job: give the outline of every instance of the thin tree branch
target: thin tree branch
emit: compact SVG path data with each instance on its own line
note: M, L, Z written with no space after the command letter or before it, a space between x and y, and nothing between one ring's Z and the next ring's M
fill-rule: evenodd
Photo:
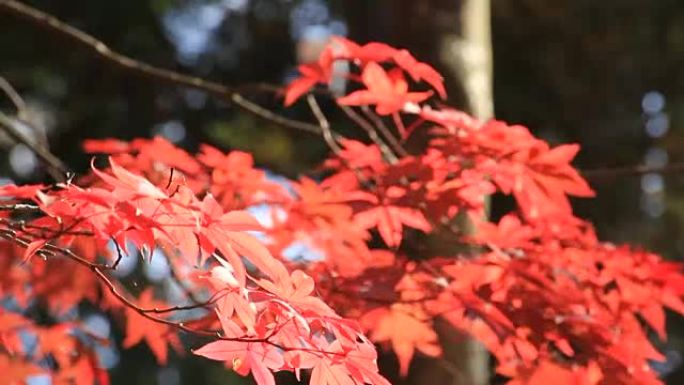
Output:
M10 137L17 142L25 145L31 149L39 158L42 162L46 164L51 175L56 181L64 182L69 171L69 170L60 159L53 154L46 148L33 140L22 132L19 121L11 118L0 111L0 128ZM26 124L24 121L20 123Z
M275 113L247 99L239 94L232 94L230 100L236 105L237 105L247 112L255 116L282 126L299 130L317 135L322 135L323 133L320 127L314 124L290 119Z
M316 100L314 95L310 94L307 97L307 101L314 115L319 122L319 126L322 132L322 136L330 148L334 153L338 155L341 153L341 149L337 143L335 138L333 135L328 119L326 118Z
M684 172L684 162L678 162L660 166L637 165L618 167L607 167L591 169L580 170L580 173L586 178L593 181L600 181L609 180L625 176L640 176L646 174L652 173L671 174Z
M284 346L271 340L281 328L277 327L270 334L264 337L225 337L218 332L196 329L186 326L193 320L177 322L155 315L180 310L189 310L189 306L179 306L161 309L146 309L139 306L129 298L130 294L110 279L103 269L103 265L93 263L73 252L69 249L60 247L47 243L35 253L45 258L61 255L89 269L111 294L126 307L134 311L141 316L153 322L169 326L181 331L199 336L215 338L221 340L248 343L264 343L285 351L303 351L317 354L337 356L343 356L347 353L312 348ZM0 237L25 248L29 247L30 241L19 236L12 230L0 228ZM212 296L209 301L216 301L218 297Z
M116 52L109 48L105 43L90 35L63 22L49 14L15 0L0 0L0 11L13 16L30 22L34 25L56 34L90 51L90 53L121 69L159 83L171 84L199 90L205 92L225 101L230 102L256 116L286 127L319 135L323 134L318 126L284 117L262 107L244 98L240 93L253 92L281 93L281 87L265 84L256 84L234 87L229 86L162 68L156 67Z
M121 68L138 74L153 80L180 85L204 91L213 95L229 99L230 95L239 91L254 90L274 92L279 88L267 85L251 85L243 87L231 87L199 78L152 66L111 50L107 45L93 36L69 25L49 14L15 0L0 0L0 10L13 16L21 18L51 32L56 32L60 35L85 48L89 49L91 53Z
M36 238L44 238L53 239L63 235L80 236L94 236L93 232L89 231L68 230L60 230L28 223L24 220L19 220L15 221L4 218L0 218L0 224L6 225L9 229L16 230L20 230L21 232ZM0 206L0 211L8 211L1 208ZM21 210L12 212L21 212Z
M382 119L376 114L367 106L363 106L362 110L366 116L370 119L385 138L396 154L403 157L408 155L408 153L403 147L398 140L388 128L384 123Z
M49 149L49 145L45 127L39 127L34 123L30 122L29 110L25 101L11 84L4 78L0 76L0 88L7 96L14 105L17 111L17 116L18 120L31 127L36 136L42 145L47 149Z
M150 314L155 312L154 309L145 309L138 306L123 293L123 289L118 287L104 272L101 265L93 263L73 253L71 250L52 245L48 243L41 249L35 252L44 257L53 257L59 254L91 270L112 294L116 298L124 305L144 317L152 321L170 326L189 333L206 336L217 337L216 333L187 327L183 322L176 322L163 318L158 317ZM21 238L12 230L8 230L0 229L0 237L23 247L28 247L30 243L29 240ZM222 338L228 340L251 342L253 339L231 338ZM264 342L259 339L258 342Z
M200 304L204 302L198 298L196 294L192 290L178 274L175 267L172 262L170 265L170 277L181 289L187 298L195 304Z
M15 107L17 111L17 113L21 118L25 114L26 108L26 104L22 97L19 94L6 79L0 76L0 89L4 92Z
M385 158L390 164L395 164L398 160L396 156L385 142L379 136L375 127L361 116L351 107L343 105L338 105L346 115L358 125L365 130L369 138L379 147Z
M25 20L36 26L59 35L88 50L94 55L122 69L160 83L173 84L203 91L224 100L231 102L249 113L282 126L322 136L324 131L319 126L281 116L246 99L240 92L259 92L280 93L280 87L266 84L256 84L233 87L150 65L114 51L103 42L92 36L63 22L49 14L15 0L0 0L0 12ZM669 173L684 172L684 164L673 164L663 167L633 166L585 170L581 173L589 179L605 179L623 176L634 176L652 172ZM0 125L10 136L34 150L39 157L53 169L63 174L67 171L62 162L43 147L37 147L19 132L20 140L15 133L16 123L4 115L0 115ZM344 112L367 132L370 137L381 149L390 162L396 162L396 157L389 147L377 134L373 126L363 119L351 109L341 106ZM25 103L7 82L0 78L0 88L20 111L25 108ZM337 140L342 137L333 133L333 137ZM63 180L63 175L56 179Z
M23 212L43 212L37 205L29 204L22 204L16 203L18 204L0 204L0 211Z

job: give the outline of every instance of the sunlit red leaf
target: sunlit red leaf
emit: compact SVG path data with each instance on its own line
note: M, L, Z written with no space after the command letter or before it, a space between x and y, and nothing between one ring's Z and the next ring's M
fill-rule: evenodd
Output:
M367 105L376 105L376 110L379 115L387 115L402 110L407 103L417 103L426 100L431 94L431 92L409 92L407 83L401 74L396 72L387 73L381 66L374 62L370 62L363 70L362 78L363 82L367 89L358 91L337 99L337 102L342 105L358 106Z
M168 346L169 344L180 352L180 342L174 329L167 325L162 325L145 317L132 308L126 307L126 337L123 342L123 347L128 348L141 342L145 341L154 354L160 364L165 364L168 359ZM137 303L140 308L145 309L164 308L169 306L164 303L154 299L152 289L146 289L139 297Z
M437 341L437 334L428 324L419 320L407 309L400 306L395 306L390 309L384 308L378 308L364 315L362 321L371 331L370 336L373 341L380 342L389 342L399 359L401 375L407 375L410 362L416 349L429 356L438 356L442 351Z

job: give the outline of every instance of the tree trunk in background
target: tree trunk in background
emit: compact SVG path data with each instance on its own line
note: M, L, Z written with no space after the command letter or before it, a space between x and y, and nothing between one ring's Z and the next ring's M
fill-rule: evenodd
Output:
M447 33L440 37L441 43L439 54L441 61L451 73L443 74L457 79L461 85L466 103L465 109L479 119L488 119L493 117L494 106L493 99L493 71L491 33L491 17L490 0L463 0L460 4L459 21L460 29L459 33Z
M339 0L333 3L333 7L344 13L349 27L349 37L360 42L378 41L409 49L419 60L432 64L445 76L445 83L449 96L448 104L467 111L480 118L485 119L492 117L492 65L490 0L373 0Z
M364 0L346 0L345 6L350 27L350 37L361 42L376 40L407 48L420 60L434 64L445 77L449 98L449 103L483 120L493 117L493 75L490 0L379 0L371 2ZM438 385L486 385L490 383L491 371L488 352L480 343L461 334L443 321L434 326L440 335L444 350L444 357L440 360L417 360L412 366L407 383ZM436 249L441 242L437 241L432 247Z
M491 119L494 114L493 91L493 75L490 0L462 0L460 4L458 23L460 30L456 33L446 33L440 36L439 59L449 72L442 75L458 80L461 87L465 110L481 120ZM460 385L487 385L490 381L489 354L482 344L471 338L463 337L460 343L443 343L445 365L449 366L454 377L453 383ZM452 339L456 333L447 325L439 324L437 328L443 342Z

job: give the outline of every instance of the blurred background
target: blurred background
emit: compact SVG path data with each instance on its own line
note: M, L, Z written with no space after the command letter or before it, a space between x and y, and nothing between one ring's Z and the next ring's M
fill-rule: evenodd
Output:
M680 0L555 0L493 0L491 12L495 114L500 119L529 126L536 134L554 143L577 142L584 148L576 163L582 170L639 165L662 167L684 161L684 3ZM455 28L459 1L433 0L175 0L57 1L26 1L101 39L113 49L146 62L231 85L260 82L284 84L295 75L297 62L313 60L330 35L344 35L360 42L379 41L410 49L420 60L432 63L447 76L451 104L458 107L464 98L440 49L440 38ZM319 138L259 121L202 92L152 83L111 66L29 24L0 14L0 75L13 85L26 101L29 121L42 128L52 150L76 171L85 169L89 162L78 144L85 138L117 137L123 139L161 135L191 151L201 142L210 142L224 149L240 149L252 152L258 164L281 175L296 176L319 162L327 152ZM636 243L678 261L684 252L684 172L598 175L589 179L599 194L596 200L576 201L579 215L594 221L603 240ZM139 346L123 354L111 348L103 353L103 362L112 369L113 383L178 385L184 383L223 384L242 380L217 364L198 359L174 356L167 367L158 367L145 346ZM44 180L44 171L29 149L0 135L0 183ZM683 384L684 320L673 316L670 323L671 339L662 346L669 360L657 366L670 384ZM305 107L283 110L277 97L262 95L255 98L260 104L299 119L311 119ZM94 315L90 320L94 329L120 339L119 332L105 318ZM164 266L143 269L129 268L143 279L164 280ZM349 123L328 108L331 118L344 132ZM0 108L10 111L12 104L3 96Z

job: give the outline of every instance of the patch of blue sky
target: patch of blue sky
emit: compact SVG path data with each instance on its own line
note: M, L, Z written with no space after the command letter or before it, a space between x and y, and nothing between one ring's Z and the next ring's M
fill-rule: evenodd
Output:
M114 347L114 344L107 345L97 345L94 349L96 353L100 367L107 369L111 369L115 367L119 364L120 358L120 354L118 350Z
M171 304L180 304L191 303L184 288L175 280L169 278L164 281L163 284L164 297L167 302ZM181 312L173 312L168 315L170 320L198 319L207 314L207 310L201 307ZM197 297L203 299L209 300L209 293L205 291L201 293L194 292Z
M324 254L318 250L312 247L306 241L295 241L284 250L282 257L294 261L317 261L324 258ZM285 211L272 205L266 204L260 204L252 207L248 209L263 226L268 228L273 225L273 215L279 220L285 220L287 216ZM296 194L289 179L266 170L266 178L284 187L291 195L295 196ZM268 240L264 234L261 234L261 239L268 243Z
M274 224L274 217L280 220L286 220L286 215L285 211L273 205L267 204L259 204L247 208L247 211L252 214L257 221L265 228L271 228ZM266 179L270 181L278 184L287 190L294 197L295 193L290 182L287 178L264 169ZM257 231L251 231L249 232L263 242L268 242L269 240L263 232Z
M0 177L0 187L7 185L14 184L15 184L14 180L4 177ZM0 201L6 200L10 200L13 198L9 197L0 197Z
M301 41L326 41L333 35L346 36L348 32L347 24L343 21L335 18L331 13L328 4L321 0L304 0L297 3L290 13L290 23L293 39Z
M79 319L81 315L77 305L67 309L58 309L50 314L59 322L75 321Z
M304 39L308 29L312 27L320 27L319 32L330 34L326 25L329 21L330 15L330 11L326 3L320 0L304 0L299 2L292 10L290 13L290 21L292 36L295 40L300 40Z
M199 4L195 3L183 7L170 10L163 15L162 20L166 33L175 45L179 60L186 64L191 64L196 61L198 57L212 45L214 32L220 25L223 20L228 9L220 3Z
M274 182L280 185L286 189L291 195L296 195L296 193L292 187L292 185L289 179L281 175L272 172L268 170L264 170L266 179L270 181Z
M153 282L159 282L170 276L171 270L167 258L164 254L159 248L155 248L151 256L147 262L143 264L143 271L147 279Z
M23 330L23 329L18 332L19 339L21 343L24 350L29 357L33 355L36 351L38 347L38 339L37 334L33 332L28 330Z
M93 313L86 316L83 320L82 326L83 330L90 334L102 339L106 339L110 337L111 333L111 324L109 320L104 316L97 313Z
M0 300L0 306L7 311L12 312L23 312L27 308L31 306L34 302L34 300L29 300L29 303L24 306L18 302L17 298L10 296L6 296ZM28 284L27 287L28 290Z
M11 179L6 177L0 177L0 186L3 186L7 185L16 183Z
M136 268L138 264L139 253L135 246L129 241L126 248L129 254L124 253L122 258L117 267L113 272L114 275L119 278L123 278L129 276ZM107 244L107 248L114 259L110 262L116 261L118 251L114 242L110 240ZM123 249L121 252L123 253Z
M52 383L51 377L47 374L37 374L39 375L34 375L26 377L26 384L29 385L51 385Z
M78 335L85 343L92 344L100 366L106 369L110 369L118 365L120 359L118 351L115 344L109 343L103 344L99 341L111 339L111 323L109 319L103 315L98 313L92 313L87 315L83 319L82 326ZM93 340L93 336L98 338Z
M300 262L312 262L321 260L325 258L324 254L318 250L312 247L305 242L301 241L296 241L289 246L283 250L283 257L289 260Z

